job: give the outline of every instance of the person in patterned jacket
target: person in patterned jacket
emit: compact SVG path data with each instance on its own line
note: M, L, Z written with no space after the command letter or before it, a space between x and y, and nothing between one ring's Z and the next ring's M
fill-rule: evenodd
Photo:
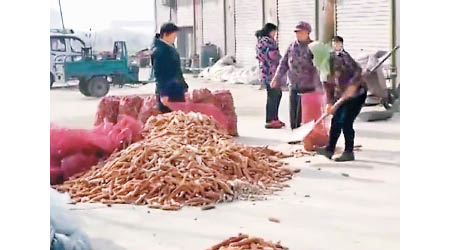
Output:
M279 64L281 57L275 37L277 30L277 26L271 23L266 23L262 29L257 31L255 34L258 40L256 47L256 57L259 63L259 81L265 85L267 91L266 114L266 128L278 129L286 125L278 119L278 112L282 94L281 90L277 88L273 88L269 85Z
M332 37L333 50L330 58L331 74L328 80L324 84L327 95L327 112L333 115L331 124L329 142L327 147L317 150L318 153L331 159L334 153L337 141L340 135L342 131L345 138L345 150L343 154L334 160L342 162L345 161L351 161L355 159L353 151L355 132L353 128L353 123L360 112L367 96L367 89L362 78L361 68L343 47L343 38L339 36Z
M322 86L319 75L316 68L313 64L313 55L308 46L312 41L309 36L311 32L311 27L309 23L301 21L299 22L294 31L296 34L296 40L290 44L281 60L271 84L272 88L279 88L281 79L287 74L289 82L290 92L290 124L292 129L299 128L301 121L301 103L300 94L312 92L318 90L322 90Z

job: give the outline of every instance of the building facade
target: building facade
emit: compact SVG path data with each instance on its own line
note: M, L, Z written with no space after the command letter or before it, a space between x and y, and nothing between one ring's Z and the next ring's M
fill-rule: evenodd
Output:
M163 22L172 21L182 28L177 46L183 57L191 58L201 53L202 46L208 43L216 45L220 56L229 55L235 56L238 63L245 65L256 65L255 50L256 39L255 32L267 22L271 22L279 26L278 40L282 54L291 42L295 40L294 27L300 21L308 21L312 27L311 39L316 40L323 38L320 33L327 32L322 22L329 22L332 27L332 33L344 37L346 49L354 56L364 53L370 53L380 50L390 51L395 45L399 45L399 0L254 0L155 0L156 12L156 31ZM321 16L325 8L332 8L331 18L325 19ZM399 66L399 51L396 56L391 58L389 62L395 66Z

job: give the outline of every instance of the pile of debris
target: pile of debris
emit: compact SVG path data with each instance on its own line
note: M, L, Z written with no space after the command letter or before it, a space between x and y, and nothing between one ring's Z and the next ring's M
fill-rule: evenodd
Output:
M294 171L283 167L284 163L279 160L285 155L264 147L249 147L236 142L220 129L220 125L215 120L201 114L193 113L173 112L157 116L153 116L148 119L142 133L143 139L118 152L114 153L105 161L93 167L88 171L73 178L56 187L59 191L68 192L75 202L99 202L107 204L120 203L143 205L168 210L177 210L186 205L191 206L203 206L224 201L230 201L251 195L261 195L268 194L287 186L284 182L292 178Z
M316 154L316 152L307 151L303 149L298 149L293 152L292 151L292 155L296 158L301 158L307 156L315 156Z
M221 82L224 81L235 84L251 84L255 85L260 84L258 73L258 67L256 64L251 66L243 66L237 63L236 64L236 59L232 56L225 56L219 60L212 66L205 69L198 75L209 80Z
M261 238L254 237L250 237L245 234L240 234L236 237L232 237L206 250L252 250L256 249L271 250L287 250L287 247L282 246L280 242L274 243L270 241L265 241Z
M219 90L212 92L207 89L199 89L185 94L186 103L175 103L171 108L177 110L181 110L185 112L193 111L203 113L212 116L218 120L229 135L238 136L237 125L237 117L232 96L229 90ZM110 96L102 98L98 106L95 125L107 122L115 124L124 116L129 116L138 119L144 124L149 117L161 114L157 102L157 97L153 95L140 96L134 95L128 96ZM223 121L222 117L225 117L225 122Z

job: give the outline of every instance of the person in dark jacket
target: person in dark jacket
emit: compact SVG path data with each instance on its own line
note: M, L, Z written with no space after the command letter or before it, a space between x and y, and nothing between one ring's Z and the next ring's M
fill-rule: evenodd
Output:
M151 50L151 57L154 74L156 81L156 92L159 108L163 113L172 112L167 106L169 102L185 102L184 94L188 88L182 73L180 56L174 46L174 43L179 29L174 23L166 23L161 26L159 34L156 34L153 46Z
M343 47L344 38L336 36L332 38L333 50L331 53L331 63L330 61L331 75L328 81L324 83L327 96L327 110L328 114L333 114L328 145L327 147L319 149L318 153L331 159L334 153L336 145L342 130L345 138L345 151L341 156L335 159L337 161L351 161L355 159L353 154L355 132L353 128L353 124L365 101L367 94L367 90L363 83L361 75L361 68Z
M279 88L281 78L286 74L287 74L290 86L290 124L292 129L299 128L301 121L301 103L300 94L322 89L319 75L316 68L313 64L313 55L308 46L312 41L309 36L311 32L311 25L302 21L296 26L295 31L297 40L290 44L283 57L272 81L271 86L274 88Z
M277 88L273 88L269 85L272 80L280 61L281 57L275 37L277 30L277 26L271 23L266 23L262 29L257 31L255 34L258 40L256 47L256 53L259 64L259 79L265 86L267 91L266 114L266 122L265 127L271 129L269 128L278 129L286 125L278 119L278 111L282 95L282 91Z

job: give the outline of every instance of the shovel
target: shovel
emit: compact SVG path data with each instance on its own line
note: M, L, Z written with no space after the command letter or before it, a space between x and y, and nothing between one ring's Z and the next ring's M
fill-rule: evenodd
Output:
M287 142L289 143L287 144L296 144L302 141L308 135L314 130L314 128L328 116L328 113L324 113L320 118L315 121L313 120L305 124L298 128L294 129L293 130L293 135L295 139L295 140Z
M296 144L302 141L308 135L313 131L316 126L326 118L329 115L326 111L318 120L314 121L314 120L307 123L298 128L293 130L294 137L296 140L288 142L290 144ZM335 110L342 105L345 101L344 99L341 99L338 101L333 105Z

